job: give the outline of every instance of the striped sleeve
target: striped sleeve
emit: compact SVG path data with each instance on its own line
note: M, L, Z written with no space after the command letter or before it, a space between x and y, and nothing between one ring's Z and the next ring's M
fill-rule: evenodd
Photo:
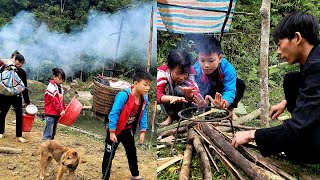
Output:
M158 70L157 75L157 103L161 103L161 98L164 94L165 96L165 87L168 82L168 80L165 74L165 71L162 70Z

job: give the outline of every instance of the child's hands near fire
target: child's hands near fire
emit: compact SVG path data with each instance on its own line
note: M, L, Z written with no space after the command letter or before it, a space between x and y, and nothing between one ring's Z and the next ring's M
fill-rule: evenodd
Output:
M198 107L204 107L208 106L209 103L210 102L202 98L204 97L201 96L195 96L193 99L193 100L192 104Z
M228 106L228 102L226 100L222 99L222 95L221 94L217 92L215 95L215 99L213 99L210 95L206 95L205 99L208 103L209 101L216 107L222 109L226 108Z
M144 142L145 136L145 132L140 132L140 137L139 144L142 144Z
M115 132L110 132L110 140L113 142L117 143L117 138L115 134Z
M191 87L185 87L179 86L179 88L181 91L182 92L187 96L185 97L192 99L194 95L194 92L198 92L198 91L195 86Z
M174 96L170 95L165 95L161 97L161 102L163 103L167 103L174 104L178 102L186 103L188 102L185 98L185 97Z
M188 101L183 97L175 96L171 96L170 100L170 104L175 104L176 102L180 102L187 103Z

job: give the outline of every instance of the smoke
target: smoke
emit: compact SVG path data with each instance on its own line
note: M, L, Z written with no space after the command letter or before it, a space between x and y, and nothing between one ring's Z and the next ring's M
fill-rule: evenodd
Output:
M27 66L37 68L41 62L49 60L53 62L56 66L63 68L68 73L75 73L71 71L80 70L72 66L79 62L79 58L84 55L90 56L97 60L104 62L114 60L121 22L123 17L123 24L118 54L118 59L120 59L128 49L132 48L141 55L140 59L146 64L148 55L148 45L150 29L150 19L152 4L146 4L138 8L125 10L112 14L102 12L94 11L89 12L87 23L80 32L72 32L68 34L54 31L50 31L45 23L37 22L33 14L29 12L23 11L19 12L11 21L0 29L0 41L1 45L0 52L0 58L8 59L14 50L19 50L26 58ZM153 59L156 59L156 22L154 15L153 28L153 41L152 48Z

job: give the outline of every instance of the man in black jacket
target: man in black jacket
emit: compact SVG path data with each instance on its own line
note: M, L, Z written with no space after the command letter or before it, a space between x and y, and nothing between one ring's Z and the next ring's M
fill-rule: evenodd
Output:
M23 143L27 141L22 137L22 124L23 120L22 109L22 97L20 96L23 96L25 104L28 105L30 104L30 100L28 94L27 85L27 81L26 72L21 68L25 61L24 56L17 52L18 53L11 55L14 60L17 72L18 75L23 82L26 88L23 92L17 95L11 96L0 95L0 105L1 109L0 116L0 139L4 137L5 125L5 120L7 113L12 105L14 108L16 115L16 140Z
M232 146L237 147L250 141L255 140L258 148L263 156L268 156L284 152L288 159L296 163L320 163L320 72L320 56L319 33L319 23L315 17L306 13L300 12L296 12L290 14L282 19L277 26L274 33L274 39L278 46L277 52L281 59L285 60L290 64L299 63L301 68L299 73L286 75L284 82L284 90L286 99L271 108L270 113L271 118L275 119L283 112L286 107L292 114L292 118L286 121L281 125L274 127L248 131L237 132L232 141Z

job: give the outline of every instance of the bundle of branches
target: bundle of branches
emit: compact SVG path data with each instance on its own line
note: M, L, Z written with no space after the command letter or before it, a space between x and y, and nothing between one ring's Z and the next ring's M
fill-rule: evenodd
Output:
M213 157L215 157L220 160L227 170L231 175L233 179L248 179L246 178L255 179L296 179L290 175L279 168L269 163L267 159L247 148L242 146L237 149L231 146L229 138L216 128L210 123L200 123L202 130L200 130L197 125L193 127L188 130L188 136L190 141L192 142L193 146L200 157L203 169L203 175L202 179L212 179L211 165L210 161L215 168L218 173L220 172ZM188 159L184 159L179 178L181 180L189 179L190 166L188 165L191 160L190 155L189 146L187 146L187 150L185 152L185 157L189 157Z
M221 173L215 161L217 158L224 165L225 169L229 172L233 179L296 179L276 166L270 163L270 160L265 158L251 150L245 147L241 147L237 149L233 148L230 143L230 138L221 132L231 131L230 123L222 122L204 122L194 123L188 120L162 128L158 129L159 138L157 139L160 141L174 135L176 139L178 137L183 137L187 135L188 143L185 150L183 161L179 178L181 180L189 179L192 159L193 148L199 156L202 164L202 179L212 179L212 175L211 164L218 173ZM260 115L260 108L254 111L233 121L233 128L242 129L246 130L251 129L255 129L255 127L249 127L241 125L256 118ZM194 118L205 119L201 114ZM202 114L208 115L208 111Z

